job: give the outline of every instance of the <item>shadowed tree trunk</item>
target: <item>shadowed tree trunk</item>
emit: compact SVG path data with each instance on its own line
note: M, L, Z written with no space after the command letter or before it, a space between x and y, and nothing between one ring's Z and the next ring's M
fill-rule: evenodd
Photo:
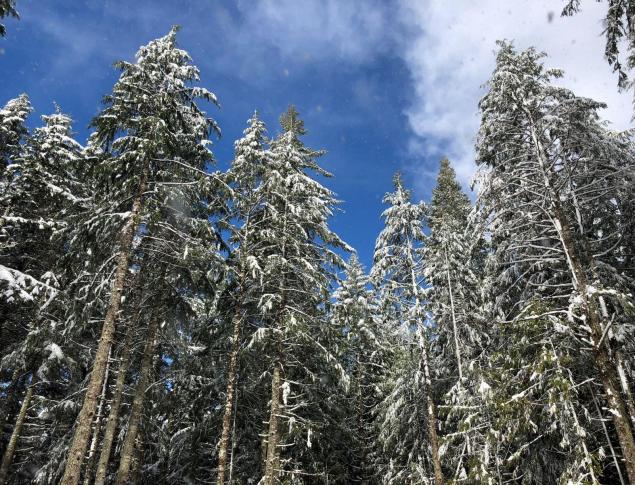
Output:
M279 442L279 432L278 427L279 423L280 411L281 373L281 365L279 361L275 362L272 377L272 386L270 410L267 444L267 450L265 466L265 474L263 482L264 485L275 485L278 475L280 458L278 446Z
M134 457L136 439L138 435L142 417L146 393L150 380L153 368L153 360L157 345L157 336L159 325L159 316L156 309L150 319L147 338L142 359L139 379L136 388L130 414L128 428L122 447L119 466L115 482L116 485L123 485L129 483L130 478L132 461Z
M2 437L3 431L12 409L16 399L15 394L17 384L20 377L20 369L15 369L12 375L10 382L5 391L6 393L6 398L4 402L2 415L0 415L0 440Z
M102 391L98 406L94 424L93 436L89 450L88 459L85 467L84 476L84 485L89 485L93 475L97 450L97 446L101 432L101 424L103 416L110 372L111 353L109 351L108 363L102 387Z
M83 462L90 436L91 426L94 417L101 388L105 375L108 359L114 336L115 326L119 311L124 287L128 273L128 269L131 257L133 239L140 220L143 204L143 195L145 191L149 168L149 162L145 161L142 172L137 193L132 204L129 218L121 230L120 239L120 250L117 262L117 266L109 303L96 353L90 378L84 399L83 405L75 424L75 430L71 447L68 454L65 470L60 485L77 485L79 481Z
M421 355L420 362L421 368L425 381L424 388L426 407L426 412L427 432L429 441L435 481L435 485L444 485L444 480L440 458L437 430L436 408L431 393L432 386L429 365L429 358L423 325L419 323L419 343Z
M34 387L37 385L37 377L35 373L33 373L32 381L28 387L24 396L20 410L16 419L15 425L5 452L4 452L0 466L0 485L4 485L7 481L9 470L13 460L18 441L20 437L28 409L32 400Z
M131 359L133 335L140 317L140 309L135 314L131 322L128 326L119 362L119 367L110 409L102 441L102 445L97 467L94 485L104 485L106 477L111 453L120 413L126 376L129 369Z
M238 356L240 348L240 334L243 315L242 308L242 297L232 319L233 328L231 352L228 365L227 380L226 398L222 423L222 429L219 447L219 456L217 476L217 485L224 485L227 466L228 451L230 439L236 378L238 367Z

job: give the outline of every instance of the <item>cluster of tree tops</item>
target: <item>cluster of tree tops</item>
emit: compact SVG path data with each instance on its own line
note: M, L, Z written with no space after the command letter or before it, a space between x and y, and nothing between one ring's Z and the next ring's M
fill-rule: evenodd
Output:
M462 191L448 160L443 160L430 204L415 203L397 176L394 191L385 196L384 227L376 242L373 266L368 276L347 245L327 226L338 200L319 180L328 175L317 163L322 153L303 145L304 124L293 107L281 117L281 133L269 139L264 123L254 114L235 146L235 157L227 172L213 171L209 138L220 130L199 105L217 98L198 85L199 73L186 52L175 46L176 29L138 50L135 62L118 63L121 74L91 125L94 129L85 147L73 139L70 119L58 110L29 134L24 122L32 109L26 94L9 101L0 114L0 484L210 483L225 484L459 484L635 484L635 324L635 146L629 133L613 133L596 113L604 106L551 83L562 73L542 67L542 54L500 42L495 67L480 105L482 121L477 141L479 195L474 206Z

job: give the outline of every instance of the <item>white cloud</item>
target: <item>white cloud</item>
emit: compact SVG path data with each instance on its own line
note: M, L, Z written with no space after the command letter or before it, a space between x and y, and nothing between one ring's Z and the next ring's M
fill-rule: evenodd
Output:
M407 113L414 135L411 146L414 155L436 158L445 155L451 158L463 182L467 184L475 169L473 144L478 127L477 103L483 94L482 85L486 82L494 67L495 40L500 39L513 39L517 48L521 49L531 46L548 53L547 66L565 69L565 78L560 82L578 94L606 102L609 106L602 114L617 129L629 128L632 110L631 93L618 93L616 85L617 80L603 58L604 44L601 21L606 8L605 3L583 2L583 11L574 17L561 18L560 13L563 3L552 0L516 0L509 2L490 0L448 2L440 0L400 0L401 22L415 34L402 44L401 53L410 71L415 92L414 100ZM431 183L432 170L421 166L418 183L420 187Z
M389 28L389 9L381 1L346 0L307 0L300 2L296 0L244 0L237 3L244 18L239 32L252 43L263 42L276 48L284 58L328 60L341 60L355 62L363 62L371 59L383 48L386 38L386 32Z

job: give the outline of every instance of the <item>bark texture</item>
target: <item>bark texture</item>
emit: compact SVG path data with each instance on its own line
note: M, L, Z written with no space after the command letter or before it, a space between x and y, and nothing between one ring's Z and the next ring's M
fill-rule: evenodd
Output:
M159 315L154 311L149 323L147 339L145 345L141 364L139 381L138 380L130 413L128 428L123 444L121 452L119 466L115 482L116 485L123 485L129 483L131 475L131 467L135 451L135 444L139 433L145 400L146 392L149 385L153 367L153 360L157 345L157 336L159 325Z
M263 481L263 485L275 485L278 480L280 456L279 451L279 427L280 407L281 377L281 366L279 362L276 362L272 374L272 386L267 447L265 467L265 475Z
M143 196L146 186L150 164L146 162L142 172L137 194L133 202L129 218L123 227L120 234L120 250L117 262L117 266L109 303L102 328L101 336L99 340L91 374L81 410L76 421L73 439L67 458L65 470L60 485L77 485L79 481L83 462L91 432L91 427L105 375L108 359L114 336L116 321L119 313L123 291L128 273L128 269L131 257L133 239L140 220L143 204Z
M32 399L34 386L38 383L34 374L32 383L28 387L26 392L19 412L15 424L13 431L6 449L3 455L1 464L0 465L0 485L4 485L7 481L10 467L12 463L18 441L20 437L28 409Z
M95 485L104 485L106 477L111 453L120 413L126 376L130 365L130 358L132 351L132 343L134 331L138 323L139 316L139 312L137 312L127 329L119 362L119 367L111 404L102 442L101 450L97 466L95 477Z
M219 456L216 485L224 485L227 466L228 451L230 440L236 377L238 369L238 356L240 348L240 335L242 319L242 314L239 303L239 307L234 314L233 319L233 324L232 343L230 357L228 365L227 378L226 398L222 423L222 429L219 447Z

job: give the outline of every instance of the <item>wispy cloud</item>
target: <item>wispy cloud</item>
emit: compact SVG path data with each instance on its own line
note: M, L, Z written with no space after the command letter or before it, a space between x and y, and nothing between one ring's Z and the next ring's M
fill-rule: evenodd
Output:
M452 159L463 182L467 184L475 169L473 144L478 127L477 103L484 92L482 86L487 80L494 66L495 40L500 39L513 40L518 48L533 46L548 53L547 65L565 69L565 78L560 82L578 94L606 102L609 108L602 114L617 130L629 127L632 110L630 94L617 92L616 79L604 61L601 19L606 6L595 2L586 2L582 14L572 18L560 18L562 3L551 0L516 0L512 3L493 0L450 2L438 1L400 0L401 22L415 34L401 45L400 52L408 66L416 94L407 112L413 135L411 146L412 152L430 159L446 155ZM419 185L429 185L434 170L424 166L419 168Z

